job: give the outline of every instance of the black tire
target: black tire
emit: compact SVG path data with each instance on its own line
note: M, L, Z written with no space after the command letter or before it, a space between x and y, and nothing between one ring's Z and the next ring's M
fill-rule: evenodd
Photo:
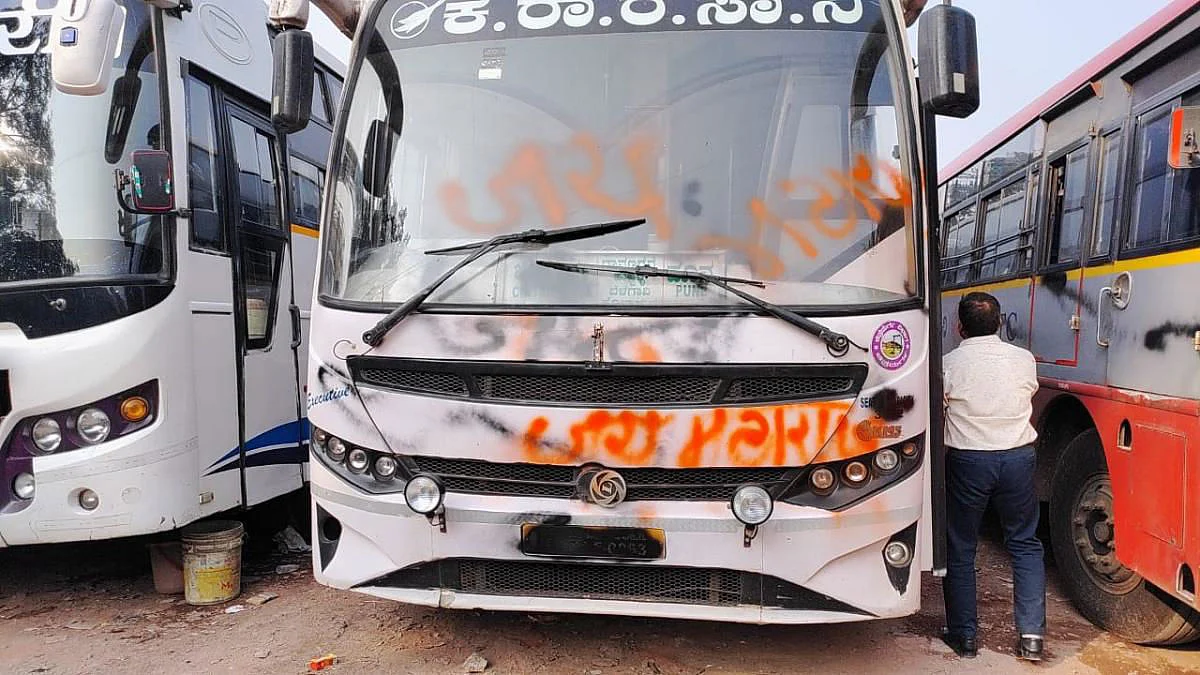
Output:
M1200 638L1200 614L1160 590L1116 561L1103 540L1084 533L1096 530L1083 524L1104 521L1111 525L1111 506L1105 521L1104 491L1111 497L1111 484L1103 449L1097 432L1093 429L1083 432L1069 442L1063 452L1053 476L1050 510L1050 535L1054 558L1068 595L1077 610L1092 623L1130 642L1149 645L1168 645L1185 643ZM1076 523L1077 515L1083 523Z

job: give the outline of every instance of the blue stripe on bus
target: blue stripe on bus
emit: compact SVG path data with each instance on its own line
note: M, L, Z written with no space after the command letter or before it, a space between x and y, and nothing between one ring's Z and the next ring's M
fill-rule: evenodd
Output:
M272 463L302 463L307 460L307 449L301 450L299 446L303 444L306 449L309 433L309 421L305 418L298 421L291 421L275 427L248 440L246 444L247 466L262 466ZM250 464L250 454L269 449L282 449L291 448L292 458L285 461L281 459L271 462ZM210 465L205 475L209 475L236 467L239 463L233 462L227 466L220 466L238 458L239 448L235 447ZM273 453L273 457L282 456ZM257 454L268 454L266 451Z

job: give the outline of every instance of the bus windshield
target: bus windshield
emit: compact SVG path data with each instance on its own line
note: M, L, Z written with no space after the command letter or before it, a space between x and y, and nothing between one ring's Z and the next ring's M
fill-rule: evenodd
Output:
M448 305L628 307L737 305L743 301L716 287L677 278L568 274L536 264L537 259L624 266L648 265L767 280L762 298L793 307L843 307L848 312L918 294L909 133L901 67L878 0L715 2L621 2L564 1L419 3L394 0L377 4L351 71L342 145L334 152L334 176L326 207L321 287L322 298L387 306L404 301L458 260L424 253L506 232L646 217L645 227L541 250L511 249L480 258L434 294L429 302Z
M70 283L102 279L159 278L168 274L165 235L159 219L125 214L119 207L114 189L113 169L128 169L132 151L161 147L159 94L149 11L144 2L124 2L126 23L109 90L102 96L71 96L54 90L47 47L54 2L0 0L0 85L0 239L0 291L33 283Z

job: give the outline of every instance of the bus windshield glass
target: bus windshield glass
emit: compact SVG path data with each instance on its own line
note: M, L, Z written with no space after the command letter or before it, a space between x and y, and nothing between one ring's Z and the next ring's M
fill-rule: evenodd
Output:
M917 263L906 87L885 14L892 5L874 0L775 0L704 2L556 0L415 2L396 0L376 4L351 74L342 140L326 205L321 298L385 307L403 302L458 261L456 257L426 255L425 251L485 239L495 234L645 217L644 227L554 246L551 252L510 247L474 261L428 299L430 303L461 306L558 307L660 306L725 307L743 302L717 288L678 278L571 274L535 264L537 259L631 267L643 265L765 280L764 300L793 307L844 308L847 313L917 294Z
M0 255L0 291L27 285L111 279L120 282L139 278L158 279L168 274L165 237L160 218L125 214L119 207L114 188L114 168L128 169L133 151L161 147L159 94L149 8L141 0L123 2L126 22L108 90L100 96L72 96L57 91L52 81L48 45L54 1L0 0L0 83Z

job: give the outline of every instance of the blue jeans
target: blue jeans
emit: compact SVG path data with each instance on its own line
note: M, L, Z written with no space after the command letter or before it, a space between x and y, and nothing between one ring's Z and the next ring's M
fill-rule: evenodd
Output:
M974 451L952 450L947 453L947 499L948 555L947 573L943 585L948 630L953 636L972 637L977 635L976 558L977 541L982 519L990 498L1003 526L1005 546L1012 558L1014 617L1018 635L1046 635L1045 574L1042 545L1036 534L1039 516L1039 505L1034 484L1036 455L1032 446L1005 451Z

